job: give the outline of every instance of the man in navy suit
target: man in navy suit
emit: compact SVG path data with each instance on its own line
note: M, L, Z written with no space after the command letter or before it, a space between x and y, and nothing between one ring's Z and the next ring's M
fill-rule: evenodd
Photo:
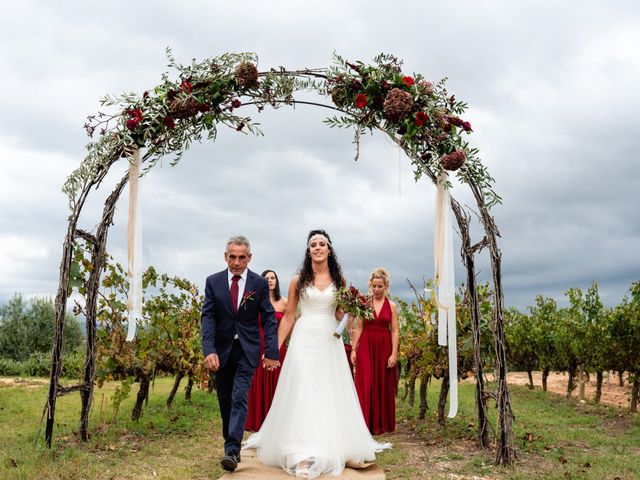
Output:
M204 303L202 309L202 342L205 368L216 373L216 387L223 424L224 452L221 465L224 470L234 472L240 459L240 451L248 409L248 391L256 368L260 364L261 350L261 339L258 320L259 315L263 326L265 341L265 351L262 367L271 370L280 366L277 333L277 323L274 316L274 309L270 302L267 280L247 268L252 256L248 239L243 236L234 236L228 240L224 258L229 268L210 276L206 280Z

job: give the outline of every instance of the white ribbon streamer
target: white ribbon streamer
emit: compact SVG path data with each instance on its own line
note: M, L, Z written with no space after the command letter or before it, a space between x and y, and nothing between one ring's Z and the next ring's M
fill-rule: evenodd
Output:
M336 338L341 338L343 332L346 327L348 322L349 314L345 313L341 321L336 328L333 334Z
M444 171L438 178L436 197L436 216L434 248L436 295L438 307L438 343L443 346L448 345L450 396L448 418L456 417L458 406L457 344L456 339L456 318L453 237L451 201L450 192L443 186L448 176Z
M128 329L126 341L134 341L136 334L138 322L142 320L142 216L139 199L140 192L139 187L139 180L141 161L140 151L136 148L130 161L129 178L128 245L128 273L129 287L127 303L128 315Z

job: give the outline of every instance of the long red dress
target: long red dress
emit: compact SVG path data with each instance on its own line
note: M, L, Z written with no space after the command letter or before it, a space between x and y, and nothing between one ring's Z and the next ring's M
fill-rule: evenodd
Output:
M364 320L362 332L358 343L355 368L355 384L365 421L371 434L376 435L395 431L395 403L397 367L387 368L387 362L392 352L392 344L390 328L392 313L389 301L386 297L379 314L374 313L374 320Z
M260 363L255 371L252 383L248 393L248 414L245 426L245 430L258 432L270 408L280 373L280 368L271 371L264 369ZM261 348L261 353L264 354L265 347L264 332L260 322ZM286 344L283 343L280 352L280 364L284 361L286 349ZM284 315L284 312L275 312L276 321L279 323Z

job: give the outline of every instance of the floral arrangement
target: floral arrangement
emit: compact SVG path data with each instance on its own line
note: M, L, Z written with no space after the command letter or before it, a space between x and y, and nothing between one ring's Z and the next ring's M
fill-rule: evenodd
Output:
M456 171L457 176L466 183L475 183L484 191L488 208L502 200L492 189L493 179L482 165L477 155L478 150L470 147L465 137L473 131L471 123L461 117L467 109L467 104L450 95L445 88L446 79L433 83L420 74L409 75L402 71L402 62L392 55L379 54L372 64L348 61L335 54L335 65L327 70L327 93L337 107L348 115L334 116L325 121L329 126L342 128L351 127L355 128L356 161L359 155L359 138L367 130L379 129L384 131L404 149L414 165L416 180L427 172L434 180L442 170Z
M244 292L244 293L240 306L245 308L246 310L247 306L247 302L252 301L254 301L256 294L257 296L257 291L253 290L251 290Z
M356 318L361 318L367 320L373 320L373 311L371 299L360 292L357 288L351 286L347 288L344 287L337 290L335 294L335 299L337 308L350 315Z
M382 130L404 150L413 164L416 180L425 173L434 180L443 170L455 171L458 178L465 183L476 185L483 193L487 208L502 201L493 189L493 179L477 157L478 149L471 148L464 137L473 131L471 124L462 117L468 105L448 93L445 87L446 78L434 84L421 75L402 72L402 62L392 55L380 54L369 64L348 61L334 54L334 65L327 68L289 71L282 68L259 72L257 55L251 53L227 54L186 65L179 65L167 48L168 65L179 72L178 78L172 79L165 73L160 84L144 91L142 95L127 93L116 96L106 95L101 102L102 107L109 107L111 111L89 116L85 128L92 140L87 146L88 152L80 167L71 174L63 186L72 210L82 203L88 189L102 180L112 164L123 158L128 158L137 148L146 148L143 159L145 173L167 155L172 155L171 165L177 163L192 142L216 138L219 126L226 126L243 133L262 135L258 124L247 115L250 104L260 113L267 105L274 108L299 103L321 104L296 99L293 94L303 91L315 92L328 99L338 114L326 119L325 123L332 127L353 128L355 132L356 160L359 154L359 138L365 131Z
M327 81L333 102L339 107L356 115L358 124L363 128L380 127L396 136L400 136L404 144L411 143L439 159L456 152L465 156L465 147L460 134L472 132L471 124L458 116L466 110L466 104L456 100L454 95L449 96L444 87L444 80L435 85L418 74L413 76L404 74L401 69L401 62L392 56L383 54L376 58L377 65L366 65L361 62L351 63L337 57L337 61L344 67L330 70ZM443 168L450 170L458 170L464 163L456 162L440 162ZM344 119L333 118L333 125L340 126L344 124Z

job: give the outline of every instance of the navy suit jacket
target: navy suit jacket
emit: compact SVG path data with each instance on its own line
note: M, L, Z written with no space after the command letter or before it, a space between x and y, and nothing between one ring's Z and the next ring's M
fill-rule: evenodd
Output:
M261 338L258 319L259 315L264 330L265 344L265 358L279 360L279 356L277 332L277 322L274 315L275 311L270 301L267 279L247 269L247 275L243 297L236 315L233 313L229 289L228 270L226 269L210 276L206 279L204 303L202 309L201 322L203 354L205 358L212 353L216 353L219 358L221 369L225 365L230 353L236 333L242 347L249 362L254 368L258 366L261 356Z

